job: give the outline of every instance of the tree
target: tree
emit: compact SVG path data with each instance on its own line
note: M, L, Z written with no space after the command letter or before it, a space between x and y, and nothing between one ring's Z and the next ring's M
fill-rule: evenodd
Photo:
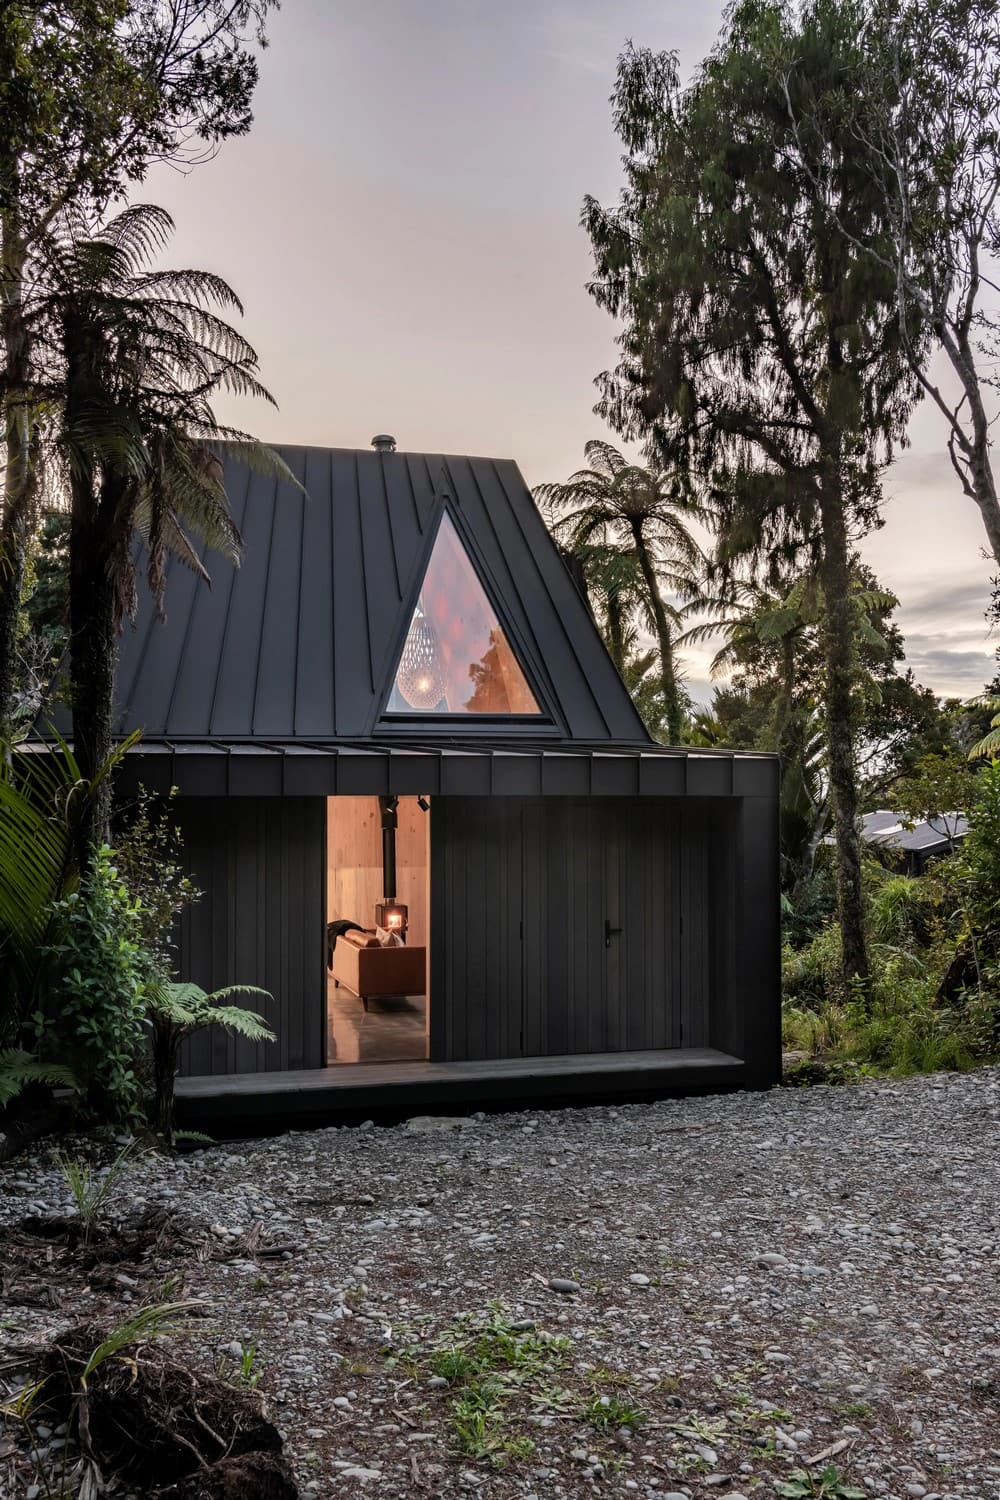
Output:
M243 311L236 295L221 278L200 271L151 271L146 268L173 228L169 215L155 207L139 206L123 211L99 235L81 238L71 233L52 247L47 279L52 289L42 339L53 367L52 402L62 401L60 437L70 488L70 686L75 751L84 776L90 780L112 750L116 634L136 606L135 539L141 535L148 555L148 581L158 605L162 605L165 555L171 552L207 580L195 538L238 562L243 546L230 512L221 457L207 442L237 442L244 457L287 475L284 465L248 437L217 423L210 401L221 390L272 400L257 378L257 357L250 344L213 309ZM109 837L110 788L105 788L82 832L81 860Z
M968 752L968 760L984 759L995 760L1000 753L1000 698L990 697L983 700L986 707L993 714L988 731L985 736L972 745Z
M991 264L1000 242L1000 4L995 0L876 0L863 26L861 69L856 75L851 123L858 145L858 164L882 210L867 230L838 212L838 228L895 282L902 351L921 389L947 422L949 455L964 494L978 506L992 555L1000 563L1000 501L991 453L991 387L995 389L1000 323L988 300L997 291ZM939 382L928 358L927 334L946 357L958 394ZM808 112L790 95L788 110L797 130L814 128Z
M267 991L248 985L233 985L208 994L195 983L174 981L158 973L149 982L146 994L147 1017L152 1032L153 1092L150 1111L153 1127L170 1147L175 1143L174 1088L181 1044L190 1036L211 1026L219 1026L229 1033L253 1042L275 1041L276 1035L261 1015L229 1003L238 994L268 999L274 998Z
M893 276L855 246L854 240L877 238L885 207L857 161L855 101L846 106L859 65L858 41L865 12L859 0L811 0L802 10L777 0L742 0L730 11L726 33L689 88L680 88L675 57L629 48L621 58L613 102L616 128L625 145L626 186L611 210L587 198L582 216L594 248L596 301L624 322L620 366L600 379L599 410L625 437L644 440L661 465L680 467L707 494L717 522L716 563L722 574L741 563L766 576L794 565L813 572L822 586L826 757L834 810L838 896L845 978L867 983L854 735L857 650L851 604L851 553L854 540L878 521L880 472L903 436L913 397L912 379L901 351ZM794 127L788 97L809 128Z
M556 537L576 555L597 544L607 561L607 548L623 550L634 559L622 573L626 580L632 568L637 569L641 586L638 594L657 641L660 681L670 742L679 743L683 715L673 632L680 614L663 595L662 584L690 589L692 576L701 564L701 552L688 527L699 511L682 488L662 470L630 464L618 450L603 440L591 440L585 447L586 468L576 472L564 484L548 483L534 490L549 513ZM625 666L624 621L620 606L626 590L617 585L604 598L613 605L610 627L621 655L620 670Z
M685 606L685 613L706 616L680 638L682 642L701 641L721 633L724 638L709 667L712 677L736 670L759 681L762 675L777 687L766 722L758 726L752 748L772 750L782 755L799 684L798 657L804 631L816 618L816 579L808 574L794 582L771 588L753 578L726 577L719 592L701 588Z
M966 815L975 798L976 778L967 761L956 750L943 754L930 754L921 757L907 774L897 781L893 789L893 807L913 822L925 820L931 821L948 837L951 848L959 831L960 819Z
M264 42L264 23L278 0L5 0L0 6L0 265L0 392L4 470L0 522L0 734L9 730L13 707L16 633L27 552L35 521L41 434L31 313L42 286L44 240L59 217L74 210L98 215L157 159L191 164L249 128L258 68L250 45Z
M635 620L642 603L642 580L635 553L606 542L583 542L570 538L570 546L560 545L560 549L574 578L583 592L592 616L619 671L624 677L636 642L637 630Z

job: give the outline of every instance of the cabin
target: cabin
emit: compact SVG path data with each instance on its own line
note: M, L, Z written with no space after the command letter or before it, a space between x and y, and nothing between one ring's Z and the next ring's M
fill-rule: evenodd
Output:
M862 815L860 836L873 852L891 869L898 869L912 876L923 875L934 862L952 853L965 840L969 825L965 814L953 812L920 819L907 818L904 814L885 809Z
M513 461L399 452L389 437L364 450L279 448L302 490L226 459L226 483L247 553L239 570L208 558L212 587L178 564L169 566L164 624L147 598L119 650L117 733L143 732L120 772L119 794L174 788L189 872L204 895L185 917L178 947L180 973L210 990L236 981L266 988L276 1043L252 1044L214 1029L189 1040L178 1085L179 1115L188 1122L259 1121L267 1115L319 1119L378 1108L405 1110L771 1085L779 1076L778 763L772 756L670 749L652 742Z

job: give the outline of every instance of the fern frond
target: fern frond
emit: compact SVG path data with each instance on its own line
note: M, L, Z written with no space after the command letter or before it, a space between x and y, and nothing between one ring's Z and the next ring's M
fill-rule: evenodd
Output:
M54 1087L64 1087L79 1090L79 1083L69 1068L57 1064L38 1061L32 1054L18 1049L0 1050L0 1109L4 1108L27 1087L36 1083Z

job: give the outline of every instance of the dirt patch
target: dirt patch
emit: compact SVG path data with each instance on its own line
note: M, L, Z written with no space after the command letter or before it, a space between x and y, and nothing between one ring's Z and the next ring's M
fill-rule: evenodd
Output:
M160 1500L295 1500L299 1492L289 1475L285 1459L265 1452L224 1459L198 1474L181 1481L176 1485L159 1492Z
M283 1500L297 1493L282 1453L282 1436L265 1416L257 1393L185 1367L157 1343L122 1347L88 1373L88 1360L107 1337L107 1331L91 1325L74 1328L53 1345L42 1362L47 1415L54 1423L65 1422L77 1433L81 1448L106 1477L113 1475L144 1494L166 1493L190 1500L238 1495L244 1500Z
M80 1219L56 1215L28 1215L16 1225L0 1233L0 1296L9 1305L58 1309L72 1305L81 1285L119 1293L136 1288L144 1278L161 1277L176 1269L179 1262L191 1261L204 1251L196 1229L159 1209L129 1225L101 1226L87 1236Z

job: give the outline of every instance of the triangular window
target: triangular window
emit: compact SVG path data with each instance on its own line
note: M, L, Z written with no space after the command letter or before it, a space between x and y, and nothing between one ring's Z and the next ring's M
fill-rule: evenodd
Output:
M386 707L390 713L473 715L537 715L541 712L505 633L449 516L444 512Z

